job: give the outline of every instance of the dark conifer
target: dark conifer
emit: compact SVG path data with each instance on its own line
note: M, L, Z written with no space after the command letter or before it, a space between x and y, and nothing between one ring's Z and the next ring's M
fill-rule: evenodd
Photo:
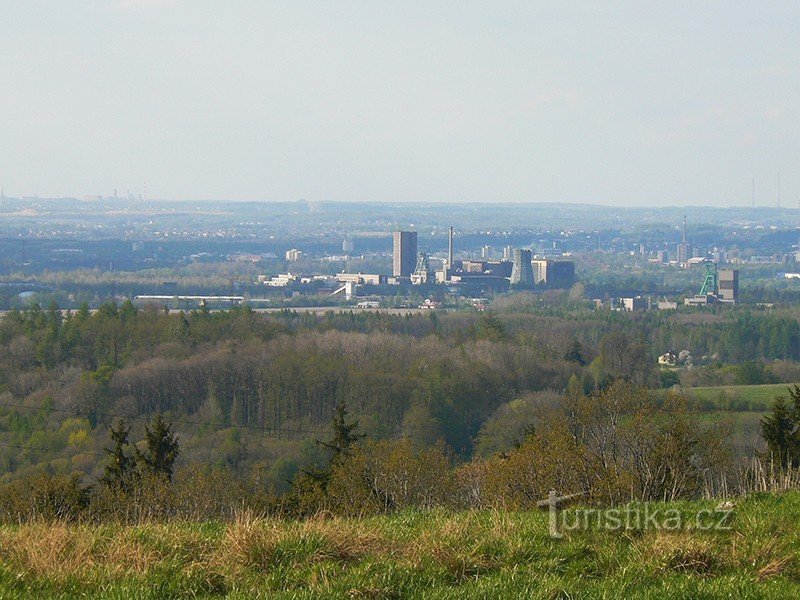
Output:
M111 449L106 448L104 449L109 455L109 460L105 467L104 474L101 480L104 485L113 486L119 486L125 488L129 486L135 463L133 458L125 453L129 443L128 439L130 431L130 427L126 425L124 419L119 419L116 424L110 426L110 433L112 441L114 445Z
M165 421L162 414L157 413L150 426L145 426L145 447L144 452L135 446L136 459L140 469L155 475L164 476L171 481L175 461L179 453L179 448L176 435L172 430L172 425Z

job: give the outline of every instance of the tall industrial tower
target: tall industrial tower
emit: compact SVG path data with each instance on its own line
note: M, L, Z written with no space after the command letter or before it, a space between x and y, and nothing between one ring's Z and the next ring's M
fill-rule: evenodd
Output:
M677 259L678 263L683 264L687 262L690 257L690 246L687 241L686 234L686 216L684 216L683 219L682 242L678 244L677 249Z
M515 249L513 257L512 274L511 272L510 282L513 287L523 289L534 287L534 279L532 265L532 254L531 250L521 249Z
M414 271L411 275L411 282L416 285L429 283L430 277L430 265L428 256L426 252L420 252L418 258Z
M454 253L454 230L452 226L449 227L448 250L448 256L447 269L453 269Z
M395 231L393 235L393 276L398 277L408 277L414 272L417 261L417 232L403 231Z

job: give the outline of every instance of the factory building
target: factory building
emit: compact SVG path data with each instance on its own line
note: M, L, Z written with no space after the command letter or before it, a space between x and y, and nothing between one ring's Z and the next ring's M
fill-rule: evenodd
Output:
M718 294L721 301L728 302L738 302L739 282L739 271L734 269L724 269L719 271L718 278Z
M640 296L634 297L626 297L621 299L624 310L629 312L642 311L650 308L650 303L648 298Z
M382 274L347 273L340 273L336 275L336 280L341 283L351 282L360 285L385 285L387 282L387 276Z
M285 260L289 262L296 262L302 259L303 254L301 250L295 249L290 249L285 252Z
M575 271L575 265L574 261L566 261L543 259L536 259L532 261L533 278L536 285L553 288L566 288L571 286L576 282Z
M510 280L511 285L518 288L532 288L535 283L531 259L531 250L525 249L514 249L512 269Z
M417 232L403 231L395 231L393 235L393 277L409 277L415 270L418 258L417 247Z

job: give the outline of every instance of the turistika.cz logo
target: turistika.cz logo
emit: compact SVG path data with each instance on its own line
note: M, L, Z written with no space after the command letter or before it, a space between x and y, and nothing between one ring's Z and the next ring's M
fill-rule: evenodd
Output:
M538 506L547 508L549 515L549 533L552 538L562 538L566 532L576 531L597 530L613 531L648 530L674 531L688 529L703 531L725 531L731 529L731 519L733 512L733 503L725 502L714 508L703 509L691 514L672 508L666 508L648 503L632 503L623 507L603 509L583 508L564 510L559 507L571 499L582 496L583 494L560 496L554 491L550 491L547 500L539 501Z

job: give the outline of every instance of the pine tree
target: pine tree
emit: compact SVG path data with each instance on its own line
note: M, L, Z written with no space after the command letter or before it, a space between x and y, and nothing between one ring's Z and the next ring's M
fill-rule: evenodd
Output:
M583 350L582 346L578 340L574 340L574 341L570 348L566 353L564 358L568 361L577 363L583 366L587 363L583 355Z
M794 390L790 390L794 406L789 406L784 398L779 397L775 400L771 412L761 420L762 435L767 445L769 453L782 466L788 466L795 467L800 466L800 414L798 414L800 407L800 389L796 384Z
M333 431L333 438L328 442L317 440L317 444L329 450L331 454L329 464L325 469L315 466L301 469L300 476L293 482L293 486L297 488L307 486L309 482L319 486L324 493L330 478L332 467L344 458L350 454L356 442L366 436L354 433L359 425L357 420L349 421L347 408L345 402L340 400L335 409L331 424Z
M165 476L168 480L172 478L174 463L179 453L179 448L176 434L171 430L172 426L165 421L162 414L157 413L150 426L145 426L145 450L141 451L138 447L135 447L136 459L141 470L159 476Z
M482 312L477 325L477 334L480 339L485 339L496 342L500 342L507 341L509 336L503 323L494 312L489 311Z
M349 454L355 443L364 437L364 435L354 433L359 424L357 420L352 421L348 421L348 413L346 405L342 400L337 405L335 409L331 424L333 429L334 434L333 439L328 442L317 442L332 452L331 461L332 463Z
M104 474L101 480L104 485L111 486L118 486L124 488L129 487L135 464L134 459L126 454L125 450L129 444L128 438L130 431L130 426L127 426L124 419L119 419L115 425L110 426L110 434L114 446L111 450L107 448L103 449L109 454L109 460L105 467Z

